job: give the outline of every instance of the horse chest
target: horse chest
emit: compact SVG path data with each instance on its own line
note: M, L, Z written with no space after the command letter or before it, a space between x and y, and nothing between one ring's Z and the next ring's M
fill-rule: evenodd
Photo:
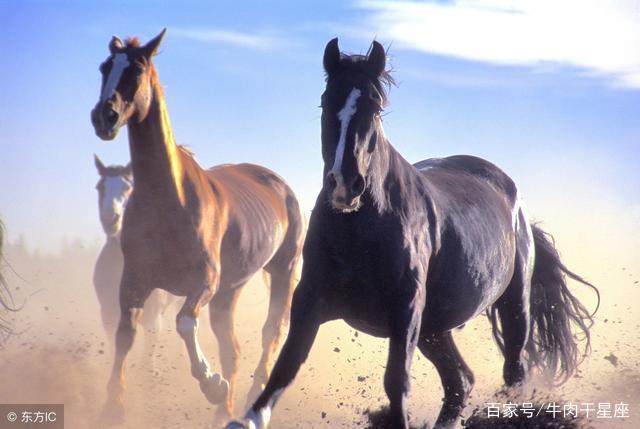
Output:
M336 223L328 228L326 235L330 237L327 250L330 257L331 269L338 277L339 283L358 284L365 288L382 281L388 282L400 271L405 271L403 267L407 267L413 263L411 252L407 252L406 237L408 236L402 225L397 222L390 222L374 218L368 221L359 221L355 219L351 222Z
M141 281L149 283L150 287L159 287L177 294L183 294L182 289L194 285L184 285L209 278L206 274L208 263L208 249L195 228L179 216L166 217L155 215L145 216L146 211L128 209L123 227L122 238L122 244L125 257L125 263L129 268L138 272L137 276Z
M373 277L373 272L376 271L380 263L384 263L380 254L379 249L381 243L371 240L353 237L348 237L335 244L330 251L332 257L332 264L335 271L343 282L365 281Z
M384 275L392 270L391 266L384 256L380 248L381 242L355 239L333 248L331 261L327 271L331 273L331 278L327 293L327 299L338 316L348 315L352 318L369 321L373 321L384 313L385 289L395 287L383 279Z

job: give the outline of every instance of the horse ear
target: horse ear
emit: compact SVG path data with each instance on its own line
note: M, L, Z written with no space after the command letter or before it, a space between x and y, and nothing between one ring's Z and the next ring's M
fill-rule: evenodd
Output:
M106 171L106 167L105 166L102 162L97 155L94 154L94 162L99 175L103 176L104 175Z
M386 61L386 53L384 47L378 42L374 40L369 51L367 61L367 65L370 71L375 77L379 77L385 71Z
M147 58L151 58L152 56L156 55L158 48L166 32L166 28L164 28L157 36L152 39L142 48Z
M337 37L328 42L325 48L323 60L323 65L325 70L328 75L330 75L338 69L340 62L340 51L338 43L338 39Z
M124 48L124 45L122 41L118 37L114 35L111 40L109 44L109 49L112 54L114 54Z

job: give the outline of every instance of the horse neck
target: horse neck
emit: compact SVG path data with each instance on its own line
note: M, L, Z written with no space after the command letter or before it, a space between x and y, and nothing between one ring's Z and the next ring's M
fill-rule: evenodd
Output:
M412 169L410 163L404 159L400 153L392 146L385 136L381 121L378 117L376 124L373 138L377 139L375 150L373 151L368 173L369 180L368 187L368 192L371 198L372 202L376 207L378 211L386 211L393 208L395 200L390 197L399 192L409 192L407 176L411 174ZM401 195L399 201L403 200Z
M134 181L137 195L152 194L155 201L166 201L168 198L184 207L185 201L183 186L184 168L180 150L175 142L163 93L155 73L152 79L152 98L147 115L140 123L129 123L129 141Z

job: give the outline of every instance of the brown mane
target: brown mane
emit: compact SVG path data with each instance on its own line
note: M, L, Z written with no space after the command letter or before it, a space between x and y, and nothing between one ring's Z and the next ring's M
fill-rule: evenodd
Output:
M185 145L178 145L178 147L182 152L185 155L195 160L195 154L194 152L189 146Z
M195 155L195 154L190 147L183 145L177 145L178 149L186 159L189 159L196 164L199 168L204 170L198 161Z

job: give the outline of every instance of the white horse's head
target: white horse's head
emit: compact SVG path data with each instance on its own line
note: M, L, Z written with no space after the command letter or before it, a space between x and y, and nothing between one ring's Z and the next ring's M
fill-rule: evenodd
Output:
M97 156L95 156L95 165L98 171L100 178L96 186L98 193L98 200L100 220L104 231L110 237L118 236L121 229L123 216L125 207L133 188L133 181L131 165L123 166L105 166Z

